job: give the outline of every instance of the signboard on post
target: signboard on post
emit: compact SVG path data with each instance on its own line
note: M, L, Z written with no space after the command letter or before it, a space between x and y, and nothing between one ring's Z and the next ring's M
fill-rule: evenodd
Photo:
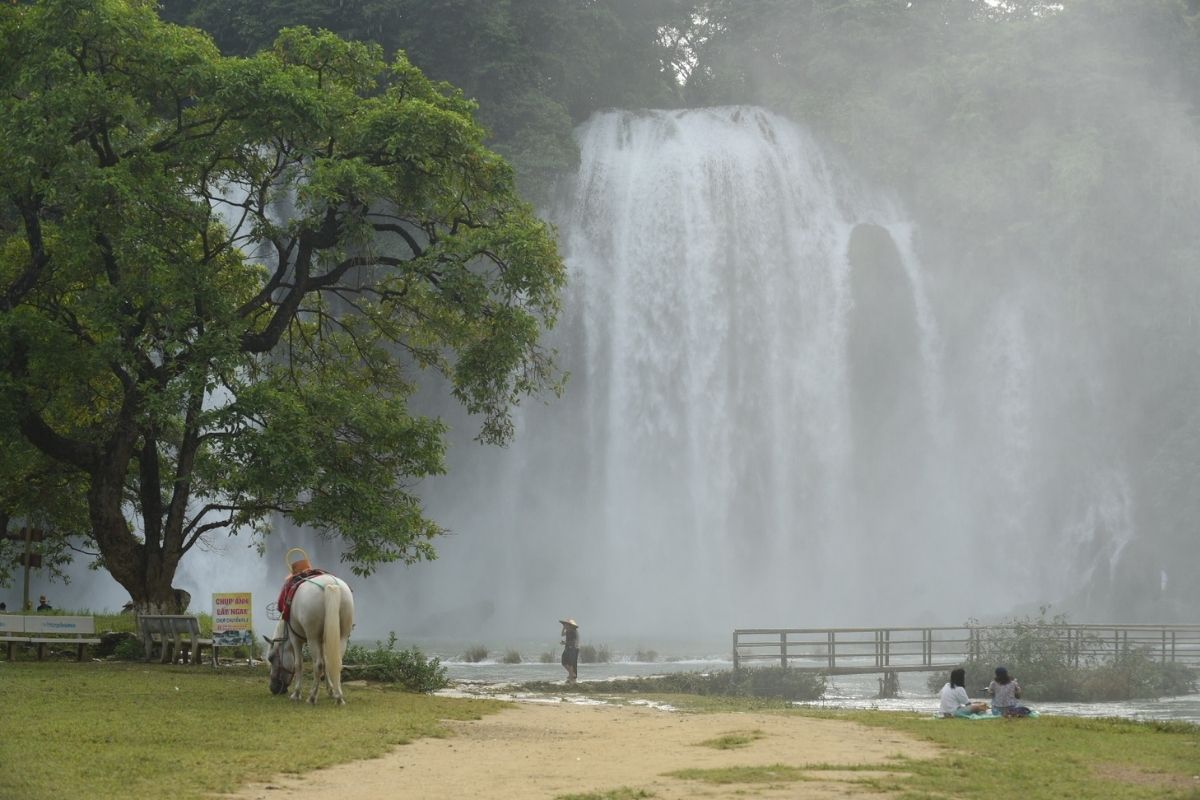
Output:
M212 613L213 623L212 629L213 647L226 646L253 645L251 592L238 592L234 593L213 593Z

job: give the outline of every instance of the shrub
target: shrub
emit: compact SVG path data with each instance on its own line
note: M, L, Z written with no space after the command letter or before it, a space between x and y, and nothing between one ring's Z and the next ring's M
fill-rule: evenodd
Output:
M520 654L517 650L508 650L501 659L501 662L505 664L518 664L522 663L522 658Z
M134 638L124 638L117 642L112 652L112 657L117 660L126 661L141 661L144 657L144 652L141 640Z
M579 651L579 660L583 663L608 663L611 659L611 655L609 649L606 645L582 645Z
M1151 698L1189 693L1196 690L1194 673L1182 664L1164 664L1153 660L1143 651L1124 652L1111 662L1083 671L1080 682L1083 694L1090 700L1122 700L1138 698Z
M469 663L477 663L486 659L489 653L488 648L482 645L477 645L469 648L464 654L463 659Z
M446 687L449 683L445 669L436 657L427 658L415 647L405 650L397 650L395 632L390 632L386 645L370 649L354 644L347 647L344 660L346 673L351 677L398 684L408 691L425 693Z
M1142 699L1196 691L1196 675L1184 665L1158 663L1141 650L1129 648L1106 660L1094 655L1078 655L1097 652L1098 637L1088 634L1080 636L1079 629L1072 629L1064 614L1046 619L1047 608L1043 607L1038 616L1013 619L999 627L982 631L978 656L964 663L968 695L982 696L993 677L995 666L1003 664L1021 684L1024 700L1091 701ZM938 691L947 679L946 673L929 677L928 684L931 691Z
M635 660L641 662L653 662L657 661L657 652L653 650L646 650L638 649L635 653Z
M555 653L547 651L540 654L539 659L540 663L547 664L554 663L556 659L555 658Z

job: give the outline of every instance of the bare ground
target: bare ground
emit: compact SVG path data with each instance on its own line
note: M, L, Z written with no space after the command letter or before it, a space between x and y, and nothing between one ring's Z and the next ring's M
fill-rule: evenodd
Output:
M499 800L545 798L629 788L661 800L689 798L809 798L884 797L854 782L888 773L888 761L900 755L914 760L937 756L936 746L895 733L847 722L768 713L692 714L632 706L523 703L476 721L447 723L454 735L443 739L427 738L402 746L382 758L345 764L297 777L287 776L248 786L231 797L240 800L276 800L280 798L375 800L398 798L495 798ZM812 770L799 782L716 784L667 777L665 773L688 768L708 769L735 766L763 766L778 764L801 768L807 765L843 765L861 768L854 771ZM752 731L762 734L744 747L723 750L699 744L724 735ZM861 771L862 766L878 766L878 770Z

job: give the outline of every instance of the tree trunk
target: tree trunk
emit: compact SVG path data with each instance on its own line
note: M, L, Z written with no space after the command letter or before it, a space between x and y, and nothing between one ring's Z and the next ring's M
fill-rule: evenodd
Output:
M171 586L178 562L164 560L161 554L150 552L143 546L138 546L137 551L140 558L117 563L106 557L105 564L112 576L129 592L135 613L154 614L176 614L185 613L190 602L190 593Z
M129 593L136 613L159 614L176 614L185 612L191 595L175 588L171 585L179 562L179 556L163 548L160 542L147 543L138 541L132 534L121 508L121 482L101 473L93 475L88 498L93 534L99 544L105 568Z

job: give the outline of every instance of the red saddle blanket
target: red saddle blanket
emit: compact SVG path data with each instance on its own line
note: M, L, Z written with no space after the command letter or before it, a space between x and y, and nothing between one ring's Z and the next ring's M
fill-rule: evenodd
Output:
M298 588L304 581L320 575L327 574L325 570L313 568L289 576L284 583L277 601L277 608L285 621L290 619L290 606L295 593Z

